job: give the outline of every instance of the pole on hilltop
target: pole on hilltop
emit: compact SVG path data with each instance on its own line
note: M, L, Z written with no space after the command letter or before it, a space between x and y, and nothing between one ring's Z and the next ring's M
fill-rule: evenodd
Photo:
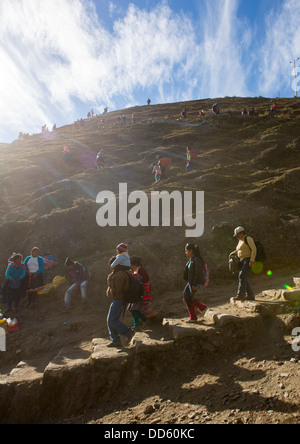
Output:
M294 71L295 85L295 89L296 97L298 97L298 89L297 80L296 65L296 61L300 60L300 56L298 59L293 59L295 60L292 62L293 61L289 62L294 64Z

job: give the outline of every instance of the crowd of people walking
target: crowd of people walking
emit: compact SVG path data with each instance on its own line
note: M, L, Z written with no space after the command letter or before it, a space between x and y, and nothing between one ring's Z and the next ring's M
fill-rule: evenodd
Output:
M109 299L110 303L107 319L107 325L110 341L109 347L122 347L121 337L125 338L125 343L129 344L136 331L143 329L148 321L155 319L155 315L152 304L151 289L151 280L148 272L143 265L143 260L138 257L130 257L127 243L120 243L116 248L116 253L108 262L110 269L107 279L107 289L106 294ZM37 306L38 295L44 290L45 259L40 255L39 247L34 247L24 261L21 253L14 253L9 259L5 275L6 281L2 290L2 299L4 295L7 305L6 315L18 316L18 310L21 299L27 296L27 307L33 309ZM187 260L183 275L186 284L183 291L183 300L189 315L188 323L195 323L207 313L208 306L199 300L198 294L209 285L209 270L198 245L190 243L185 246L185 253ZM234 238L238 239L237 249L230 254L230 258L237 257L238 289L234 298L240 300L254 300L255 296L248 281L249 272L255 263L258 255L258 250L256 242L252 237L247 235L243 227L237 227L234 231ZM86 307L89 301L88 290L91 273L87 265L79 263L68 257L65 261L65 267L68 284L64 296L65 312L72 311L72 300L76 292L81 293L82 306ZM126 309L130 312L133 322L133 327L128 327L121 318Z

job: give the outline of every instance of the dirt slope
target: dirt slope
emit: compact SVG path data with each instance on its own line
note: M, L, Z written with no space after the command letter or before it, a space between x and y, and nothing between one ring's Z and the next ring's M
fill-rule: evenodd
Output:
M205 191L205 232L201 239L196 239L211 270L211 283L207 298L215 297L214 304L223 303L235 294L235 281L227 272L227 255L236 247L231 235L235 226L242 225L265 244L269 260L262 275L252 277L257 293L274 285L289 284L299 265L300 225L300 136L299 132L300 102L296 99L281 99L277 101L279 112L277 116L268 115L272 100L261 98L226 98L218 100L221 110L220 116L199 117L199 110L208 110L216 100L208 100L134 108L86 120L82 128L74 129L71 124L45 136L40 134L20 139L9 145L0 145L0 180L2 192L0 198L0 268L3 281L8 256L14 251L20 251L26 257L34 245L38 245L43 254L50 251L56 253L62 262L68 256L88 264L93 274L90 290L91 307L82 312L79 299L74 301L74 311L68 316L62 312L64 288L45 296L36 311L27 310L21 304L20 312L21 332L8 338L8 353L0 355L1 373L6 374L22 359L37 358L43 367L65 344L89 348L93 337L107 337L105 321L108 305L105 296L105 284L108 271L107 261L120 241L128 242L131 255L142 256L153 280L153 299L156 311L161 316L185 317L187 312L181 302L182 272L185 262L183 252L186 241L183 228L120 227L100 229L96 223L96 196L100 191L107 190L119 193L119 183L128 183L128 191ZM151 166L158 154L173 159L165 181L155 185ZM188 145L198 151L198 158L194 161L195 171L185 175L185 150ZM105 171L97 172L94 165L96 154L102 148L107 161ZM72 164L65 163L62 158L62 150L66 145L72 152ZM65 273L62 265L47 274L46 280L50 282L55 275ZM256 112L255 116L241 116L242 109L254 106ZM185 106L189 117L184 122L179 115ZM116 121L125 114L127 118L126 124ZM265 271L273 270L273 277L267 277ZM133 111L137 122L130 122ZM174 303L174 294L179 296Z

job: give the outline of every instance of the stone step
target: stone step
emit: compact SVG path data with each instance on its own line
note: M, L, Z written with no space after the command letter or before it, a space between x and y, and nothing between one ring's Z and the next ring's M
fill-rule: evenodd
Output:
M155 331L147 331L137 332L130 345L121 349L107 347L111 341L102 338L93 340L90 348L64 348L46 365L42 366L32 362L21 362L9 375L0 378L0 423L33 423L44 420L42 415L49 418L66 418L78 414L87 409L96 407L109 401L122 385L138 385L144 382L143 367L154 373L154 377L167 370L164 366L168 365L167 357L180 366L190 357L190 347L200 353L214 355L219 352L236 353L242 350L263 332L264 317L278 312L285 305L285 301L280 300L273 302L258 301L252 302L235 301L220 308L222 313L209 309L201 320L193 325L182 319L163 319L163 329L160 333L160 338L153 338Z
M299 306L300 304L300 288L296 289L288 290L283 290L282 295L285 300L290 302L291 304Z
M282 290L280 290L282 299L278 299L273 301L267 300L243 301L232 298L230 302L234 306L247 312L252 313L258 313L264 317L275 316L286 313L289 307L289 302L283 299L282 294ZM270 292L274 290L268 290L268 296L270 296Z
M294 277L293 280L296 288L300 288L300 277Z

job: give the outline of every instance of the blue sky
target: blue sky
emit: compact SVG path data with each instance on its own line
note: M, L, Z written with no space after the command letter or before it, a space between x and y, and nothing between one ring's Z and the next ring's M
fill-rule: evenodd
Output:
M17 138L20 131L30 134L40 132L43 124L61 126L85 117L91 108L100 114L106 106L112 111L136 105L144 105L149 96L153 104L229 96L294 97L295 91L293 85L293 67L289 62L300 57L300 0L294 0L134 0L0 0L0 142L10 142ZM300 86L300 59L295 66Z

